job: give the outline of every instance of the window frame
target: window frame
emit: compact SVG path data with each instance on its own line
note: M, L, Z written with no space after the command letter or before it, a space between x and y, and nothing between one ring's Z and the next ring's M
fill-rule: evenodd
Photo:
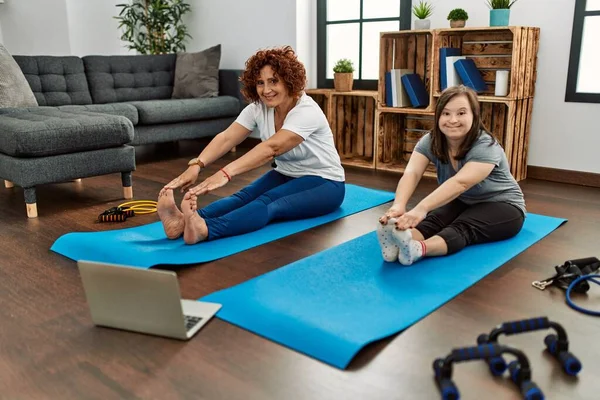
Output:
M566 103L567 102L600 103L600 93L593 93L577 92L577 85L583 37L583 29L586 16L600 16L600 10L592 11L586 11L586 6L587 0L576 0L573 24L569 62L567 78L567 84L565 98Z
M400 0L400 13L398 18L393 17L373 18L363 19L363 2L368 0L360 0L360 13L358 19L327 22L327 0L317 0L317 88L334 88L333 79L326 79L327 57L327 26L336 24L359 23L359 65L355 67L355 72L353 89L360 90L377 90L378 79L364 79L359 75L357 76L356 71L361 72L362 56L362 52L363 46L362 41L363 23L368 22L399 21L399 26L400 30L411 30L412 0Z

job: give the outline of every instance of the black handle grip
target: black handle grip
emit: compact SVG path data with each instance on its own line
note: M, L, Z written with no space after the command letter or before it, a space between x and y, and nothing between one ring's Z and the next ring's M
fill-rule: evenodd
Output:
M501 355L503 350L502 346L495 344L487 344L473 347L460 348L452 350L451 356L454 361L464 361L476 359L484 359L492 357Z
M506 322L502 324L502 328L505 334L509 335L513 334L551 328L547 317L539 317L525 320Z

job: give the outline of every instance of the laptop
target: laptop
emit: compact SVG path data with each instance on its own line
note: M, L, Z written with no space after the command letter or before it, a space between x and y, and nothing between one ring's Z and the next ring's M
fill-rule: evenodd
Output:
M215 314L221 308L220 304L181 299L177 276L173 271L143 269L120 265L101 263L81 260L77 262L80 272L86 297L94 324L96 325L185 340L189 339L201 329Z

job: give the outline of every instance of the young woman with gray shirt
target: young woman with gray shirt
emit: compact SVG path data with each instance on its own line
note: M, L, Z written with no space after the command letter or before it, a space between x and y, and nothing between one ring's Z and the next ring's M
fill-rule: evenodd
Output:
M435 114L435 125L431 133L424 135L417 144L397 188L394 203L386 213L379 219L378 232L383 258L389 262L398 260L402 265L410 265L425 256L439 256L455 253L468 245L503 240L516 235L522 228L526 212L523 193L513 177L503 148L485 128L481 122L479 102L476 93L463 85L446 89L439 98ZM407 204L430 162L435 165L439 187L407 212Z

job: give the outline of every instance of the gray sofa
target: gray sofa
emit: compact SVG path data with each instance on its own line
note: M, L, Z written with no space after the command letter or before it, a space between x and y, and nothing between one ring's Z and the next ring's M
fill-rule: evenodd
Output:
M37 217L35 189L37 185L118 172L122 174L125 198L132 198L131 172L135 170L135 152L132 146L213 136L220 132L233 122L245 104L240 92L239 70L219 70L219 96L211 98L172 99L176 54L165 55L60 57L48 56L14 56L15 60L23 72L40 107L18 108L0 108L0 178L4 179L6 187L23 186L28 217Z

